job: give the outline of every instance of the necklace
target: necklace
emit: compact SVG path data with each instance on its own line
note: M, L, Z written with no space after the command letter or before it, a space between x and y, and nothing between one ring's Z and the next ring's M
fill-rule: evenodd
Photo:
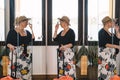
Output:
M65 36L66 32L67 33L69 29L69 27L65 29L64 29L61 34L61 36Z
M15 29L17 33L18 33L22 36L26 36L27 34L25 30L17 29L18 28Z

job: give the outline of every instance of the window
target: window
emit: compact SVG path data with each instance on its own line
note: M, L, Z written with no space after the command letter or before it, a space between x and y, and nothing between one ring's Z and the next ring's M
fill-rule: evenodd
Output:
M81 35L82 31L78 31L83 29L81 29L82 27L82 17L79 16L82 16L82 8L81 10L82 6L82 0L48 0L48 39L49 37L48 42L48 44L53 44L51 45L55 44L52 39L52 37L54 33L55 26L58 21L58 18L61 18L63 16L68 16L70 18L70 22L71 26L68 26L73 29L75 33L75 38L76 44L77 44L81 43L82 39L83 38L81 38L77 35ZM61 28L59 28L58 33L63 29Z
M36 42L45 41L45 39L44 41L45 35L43 35L45 32L44 33L45 27L44 21L45 23L44 18L45 20L44 15L43 13L45 12L41 9L44 9L42 8L44 4L43 2L42 4L42 0L15 0L15 15L16 17L19 16L23 15L27 17L31 18L30 23L32 23L33 27L33 29L35 36L35 40ZM30 29L28 25L26 29L30 31Z
M4 0L0 0L0 41L5 41L5 11L4 4Z
M77 41L78 39L78 0L73 0L75 1L71 0L53 0L52 5L52 14L53 12L52 17L52 36L54 32L54 27L58 21L58 18L60 18L65 15L66 17L67 15L70 19L70 24L71 24L70 28L72 28L74 30L76 38L75 40ZM62 30L61 26L58 32L58 33Z
M108 16L112 17L114 15L110 15L112 14L112 10L110 6L111 6L110 1L112 0L88 0L88 29L87 27L88 30L86 32L88 31L87 36L88 37L86 37L88 41L98 41L98 32L103 26L101 21L103 17Z

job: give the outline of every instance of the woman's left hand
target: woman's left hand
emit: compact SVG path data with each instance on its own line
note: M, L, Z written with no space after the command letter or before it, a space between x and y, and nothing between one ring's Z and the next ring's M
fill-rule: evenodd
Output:
M115 28L116 33L118 33L119 32L120 34L120 26L117 25L117 23L114 28Z
M115 27L116 35L119 39L120 37L120 28L117 24Z
M119 38L120 40L120 33L119 31L116 35L118 39Z
M60 50L66 50L68 48L64 45L61 45Z
M32 24L29 23L29 26L32 31Z

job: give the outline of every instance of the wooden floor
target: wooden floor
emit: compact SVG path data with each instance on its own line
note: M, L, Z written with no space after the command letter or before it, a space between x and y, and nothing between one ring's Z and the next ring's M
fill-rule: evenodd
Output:
M85 75L80 75L80 68L78 67L76 67L76 72L77 80L97 80L97 66L88 66L88 75L84 76ZM57 73L56 75L33 75L32 77L33 79L31 80L52 80L57 77ZM2 68L1 66L0 69L0 77L2 77L2 70L1 72Z

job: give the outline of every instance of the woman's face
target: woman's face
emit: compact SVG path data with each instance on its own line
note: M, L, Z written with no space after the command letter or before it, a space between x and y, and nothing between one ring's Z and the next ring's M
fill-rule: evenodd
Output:
M65 26L65 21L62 21L61 19L60 24L63 29Z
M28 24L28 20L26 21L24 21L20 23L22 29L26 28Z
M114 27L115 23L116 22L111 21L110 24L111 27Z

